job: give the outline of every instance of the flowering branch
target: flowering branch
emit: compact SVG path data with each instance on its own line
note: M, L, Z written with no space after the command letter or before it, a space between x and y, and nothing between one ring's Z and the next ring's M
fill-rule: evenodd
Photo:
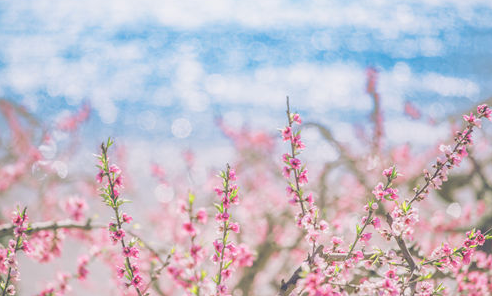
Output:
M295 193L296 197L295 201L300 203L303 217L306 211L304 206L303 193L301 190L300 185L307 183L307 170L301 167L301 162L296 157L300 152L305 147L300 138L300 130L294 133L292 129L293 123L301 124L301 120L299 114L293 114L290 112L289 97L287 97L287 110L288 126L283 129L282 132L283 140L290 142L291 151L291 155L284 155L284 161L287 166L283 170L285 176L290 176L290 171L293 171L294 174L295 186L291 183L289 183L291 193Z
M72 220L51 221L41 222L32 223L28 229L25 232L26 235L30 235L37 232L45 230L71 229L89 230L98 229L106 226L102 224L93 223L91 219L88 219L86 222L82 223ZM0 226L0 238L10 235L14 230L16 226L12 224L4 224Z
M153 285L151 284L155 284L161 273L163 269L167 267L170 263L170 260L172 256L173 252L173 250L172 249L170 253L169 253L164 261L158 256L158 260L161 262L161 266L153 271L151 274L150 280L147 285L143 290L142 293L144 293Z
M289 98L288 96L286 101L287 107L287 111L288 124L285 128L281 130L282 136L284 142L290 141L291 154L287 153L283 155L283 161L285 165L282 171L284 177L288 180L290 179L290 172L294 173L295 184L289 181L288 182L287 193L294 194L294 198L290 202L295 203L300 202L301 212L296 215L297 226L302 227L307 233L305 237L308 242L312 244L312 249L310 253L308 251L307 263L312 264L316 255L322 253L322 248L317 248L316 244L321 232L328 232L328 223L323 220L318 221L318 210L314 203L312 193L305 198L301 186L308 183L307 169L301 165L301 161L297 157L305 147L304 143L301 140L300 131L293 132L293 123L301 125L302 121L299 114L290 112ZM279 293L281 295L287 295L289 290L293 289L297 281L300 277L301 268L298 268L287 282L282 282ZM309 208L306 208L304 202L308 202Z
M122 179L120 169L115 165L109 165L109 159L107 153L109 148L114 142L109 138L106 144L102 143L101 148L102 154L98 157L100 164L96 166L101 170L96 177L99 183L106 177L108 182L102 190L101 196L106 204L114 210L116 223L110 223L109 228L111 238L115 244L120 241L125 262L125 268L119 268L118 273L121 276L125 275L130 282L125 285L134 287L139 296L142 296L140 289L142 285L142 279L140 275L138 265L131 265L130 257L134 258L138 258L139 251L135 246L137 240L133 239L129 242L128 247L124 239L125 232L122 228L122 223L130 223L133 219L125 213L120 214L119 207L124 203L129 201L121 199L118 189L122 187Z
M393 232L393 236L401 251L404 259L407 263L409 268L410 278L407 283L410 287L412 296L415 292L418 276L413 272L418 268L404 241L403 236L410 236L413 231L411 225L415 224L418 219L417 210L411 207L413 202L423 200L429 191L427 187L431 186L439 190L443 181L447 181L447 171L457 165L459 165L463 157L467 155L466 146L472 143L471 136L474 126L481 127L481 118L484 117L491 120L492 116L492 112L487 105L481 105L477 107L478 117L473 114L462 116L467 123L466 127L462 132L458 132L455 138L456 144L452 150L450 146L441 145L440 150L445 153L446 161L441 161L439 157L434 165L435 171L432 176L425 169L424 172L426 182L422 188L414 187L415 195L410 201L405 201L400 205L394 208L391 214L386 214L386 220ZM466 249L459 249L458 251L461 255ZM451 253L446 255L450 257Z
M214 241L214 248L215 252L211 259L215 263L219 263L219 270L213 280L216 284L216 293L219 295L226 295L227 291L227 287L221 281L230 277L232 273L230 267L234 260L237 253L237 249L233 243L228 241L229 233L230 230L237 233L240 231L239 224L230 221L230 215L228 211L230 204L239 204L238 193L238 189L237 185L232 185L231 182L237 180L236 175L234 170L227 164L226 171L221 171L219 175L222 179L223 190L218 188L215 190L221 199L221 204L214 204L219 213L217 214L215 219L219 224L219 230L222 234L222 238Z
M87 276L89 271L88 272L87 266L101 253L98 251L94 251L90 257L86 255L79 257L78 262L77 271L71 274L60 274L58 277L60 282L57 288L50 284L50 286L38 294L35 295L39 296L48 296L63 295L69 288L68 284L70 280L75 279L81 280L85 280Z
M17 281L19 278L18 263L16 259L16 255L17 251L22 250L26 252L30 251L30 247L26 240L27 238L25 232L28 228L25 224L28 219L26 212L27 208L25 208L21 212L19 208L15 213L12 221L15 226L14 231L14 236L15 240L10 240L4 264L8 268L6 280L0 283L0 288L2 291L2 296L11 295L15 295L16 293L14 285L11 284L12 281Z
M193 211L193 207L195 199L195 195L189 191L187 205L183 203L180 207L181 212L187 215L187 222L183 223L182 227L185 233L189 234L190 244L184 259L177 255L176 254L175 259L179 266L169 266L168 271L173 278L176 284L180 285L193 295L199 295L205 283L205 271L198 272L198 267L204 257L204 250L201 245L196 243L196 238L200 230L196 228L196 223L206 224L208 218L205 209L199 209L196 213Z
M471 135L475 126L479 128L481 127L481 118L486 118L492 121L492 111L486 104L477 106L478 118L471 111L470 115L463 115L464 120L467 122L467 126L463 131L457 132L456 136L454 139L456 143L453 149L449 146L441 145L440 150L446 154L446 161L441 161L438 157L436 164L432 165L435 169L434 174L430 175L425 169L425 179L426 183L420 188L418 187L414 188L415 194L408 204L410 205L415 201L419 201L425 198L428 193L428 186L432 185L434 188L439 189L442 182L447 180L447 171L455 165L459 165L463 157L467 156L466 146L472 143Z

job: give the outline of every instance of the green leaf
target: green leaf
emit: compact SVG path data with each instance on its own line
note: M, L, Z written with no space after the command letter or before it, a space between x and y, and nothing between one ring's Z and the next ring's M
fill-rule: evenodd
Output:
M213 277L212 279L217 285L218 283L218 275L217 275Z
M224 265L224 269L227 269L230 265L232 262L232 260L230 260Z
M232 190L230 194L230 200L232 200L235 196L236 198L236 196L238 192L238 188L236 188Z
M137 238L133 237L130 241L129 243L129 247L133 247L139 240Z
M406 200L405 202L404 200L402 204L401 205L401 209L405 212L403 213L407 213L410 209L411 208L411 204L407 204Z
M227 231L225 236L224 239L224 245L226 245L226 243L227 243L230 232ZM228 222L226 222L226 230L228 227Z
M357 223L356 225L356 231L357 235L360 235L361 231L362 231L359 225Z
M396 166L393 166L392 172L391 175L391 180L396 179L397 177L397 173Z
M393 201L393 199L389 196L391 195L385 195L384 198L389 201Z
M444 290L445 288L441 282L435 290L435 292L440 292Z
M195 195L191 192L189 192L188 197L189 204L191 205L193 204L195 199Z
M190 289L190 291L193 295L197 295L198 293L198 287L194 284Z
M221 204L214 203L215 208L221 213L223 213L223 205Z

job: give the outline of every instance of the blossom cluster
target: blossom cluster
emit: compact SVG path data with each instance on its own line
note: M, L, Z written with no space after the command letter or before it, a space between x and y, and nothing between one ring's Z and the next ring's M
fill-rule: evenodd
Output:
M369 215L362 217L362 226L356 224L356 237L343 261L343 264L334 263L328 266L321 258L326 255L317 252L310 255L311 260L304 263L303 272L297 284L297 292L303 291L308 295L336 295L344 289L355 290L364 295L398 295L404 293L409 288L412 295L433 295L444 290L442 285L435 286L433 281L425 281L430 277L419 272L413 257L408 250L405 240L412 240L415 227L419 221L419 211L416 207L412 207L412 203L417 200L422 200L429 192L428 187L439 189L442 182L447 180L448 170L460 164L463 157L467 155L466 146L472 143L471 134L474 126L479 127L481 117L491 119L491 111L485 104L477 107L478 115L470 114L463 117L467 124L465 131L457 133L455 147L441 145L440 150L447 156L444 161L438 158L433 166L436 171L432 174L424 170L425 186L414 189L416 193L413 199L407 200L400 203L398 189L393 187L393 181L400 175L394 166L384 170L383 174L387 179L386 184L378 183L372 192L373 196L363 208ZM360 285L349 284L343 279L329 272L330 268L335 268L340 273L354 267L357 262L365 258L363 251L354 251L358 241L368 242L373 234L364 232L367 226L371 225L376 229L381 229L381 220L375 215L381 204L387 200L396 203L391 213L386 214L386 220L390 227L390 231L380 230L382 237L390 240L393 236L400 249L399 261L395 251L390 250L392 255L383 256L381 250L365 262L366 268L371 269L377 261L381 266L390 260L392 261L383 279L376 281L363 280ZM307 182L307 174L300 161L296 156L300 153L298 149L300 138L300 132L293 133L292 129L293 117L288 108L289 125L282 130L282 140L291 142L292 154L284 154L283 159L284 163L283 174L288 179L293 171L295 182L289 182L288 193L294 195L293 202L300 203L302 212L298 217L301 222L307 215L303 203L309 199L302 199L303 194L300 187ZM451 250L447 244L443 244L441 248L434 252L433 257L440 257L429 262L437 266L450 266L456 268L460 267L456 258L460 257L463 264L469 264L474 248L483 245L486 237L478 231L467 234L468 238L464 243L463 247ZM344 242L336 237L332 237L333 251L344 251L338 247ZM407 266L412 273L407 274L395 268L393 264ZM386 206L378 211L384 214ZM304 226L310 222L307 218L308 223L298 223ZM423 266L429 264L424 261ZM421 274L420 279L416 274Z
M466 238L463 242L461 247L452 249L448 243L444 243L438 248L433 251L431 258L436 258L426 262L423 264L431 264L441 269L449 269L453 270L461 267L461 265L466 265L470 264L472 256L478 246L483 246L486 240L492 238L487 232L482 235L481 230L471 230L466 233Z
M398 199L398 190L392 187L393 185L393 181L400 175L395 166L389 168L384 170L382 174L387 180L385 186L381 181L376 185L372 192L375 197L370 199L368 203L363 207L364 211L368 213L367 216L363 216L361 220L361 225L356 223L356 236L354 241L351 246L347 256L347 260L352 260L351 254L352 255L359 240L367 244L372 237L372 233L364 232L367 226L372 225L378 231L381 227L381 222L380 218L375 216L375 212L379 207L379 202L384 202L384 200L394 201ZM379 231L386 239L390 239L390 234L383 230Z
M238 189L237 185L232 183L237 180L235 171L228 165L226 171L221 171L219 176L222 180L222 188L216 188L215 190L221 202L214 205L218 211L215 217L216 222L219 224L217 232L222 236L213 242L214 249L214 253L212 256L212 261L217 264L219 264L219 268L218 272L212 280L216 283L216 295L229 295L227 286L223 282L232 276L234 269L232 265L238 258L238 248L234 243L229 240L230 231L237 233L240 233L240 227L238 223L231 220L229 211L231 204L239 204Z
M70 280L75 279L82 281L86 280L89 273L88 266L92 259L100 255L100 251L97 247L93 247L90 252L91 256L86 255L82 255L78 257L77 262L77 270L75 273L71 274L60 272L57 275L57 282L55 283L52 282L48 284L46 288L35 296L60 296L64 295L72 290L72 288L69 284Z
M398 207L395 207L391 213L392 221L391 227L393 235L402 237L405 239L412 240L413 238L414 228L415 224L419 222L419 210L415 207L407 207L405 202Z
M116 266L118 275L121 279L124 275L128 281L125 286L133 286L138 294L140 296L143 294L140 290L143 286L143 280L140 274L140 269L137 264L132 263L130 259L139 259L139 249L136 247L138 240L133 238L127 243L125 240L125 232L122 227L124 223L130 223L133 218L125 213L120 213L119 207L127 201L120 197L120 191L123 187L123 183L120 169L115 164L109 165L108 149L114 142L110 139L101 145L101 153L98 157L100 163L97 165L99 172L95 179L101 184L106 178L107 182L101 190L101 196L106 204L113 209L115 216L115 222L111 222L108 226L111 240L115 243L121 242L122 256L124 260L123 266Z
M205 258L206 252L202 245L196 242L196 238L199 233L197 226L197 224L207 224L208 216L206 210L202 208L195 212L193 208L195 200L195 195L189 191L188 198L188 204L182 203L180 207L181 212L186 215L187 221L182 224L182 228L189 237L190 243L187 251L182 255L178 250L173 254L174 264L168 267L167 270L176 284L186 289L186 295L197 295L210 293L213 289L210 283L207 279L205 270L199 270L201 264Z
M12 222L14 226L14 238L9 241L8 248L0 250L0 274L6 275L6 279L0 283L0 288L2 292L2 296L7 295L15 295L16 292L13 283L19 281L20 277L20 273L18 269L17 252L21 250L27 253L31 251L31 246L27 240L26 230L28 230L28 217L26 213L26 207L22 211L19 209L13 213Z
M454 138L455 144L454 148L448 145L442 145L438 148L445 154L445 159L437 158L436 163L431 166L436 170L432 174L424 168L424 177L426 184L422 187L418 186L414 188L415 196L410 202L411 203L416 200L422 200L426 198L429 192L429 186L435 189L440 189L443 182L447 181L448 171L454 167L459 166L463 158L467 156L468 154L466 147L473 144L472 138L471 137L474 127L481 128L481 119L485 118L492 121L492 111L489 106L484 104L477 107L477 116L472 112L468 115L463 115L463 118L467 125L463 131L458 131Z
M311 295L325 295L325 293L331 291L331 286L326 284L321 284L323 281L318 282L317 279L322 279L320 269L317 264L321 262L315 252L318 241L322 233L328 233L328 222L319 218L319 211L314 202L313 194L309 194L305 197L302 187L308 183L308 170L302 165L301 161L298 157L305 146L301 139L301 130L294 131L293 124L300 125L303 121L298 113L291 113L288 98L287 99L287 113L288 125L281 130L282 138L284 142L289 142L290 146L290 153L283 154L282 160L284 164L282 171L283 175L288 181L287 193L293 197L288 201L293 204L299 203L301 210L296 216L296 224L306 232L305 238L308 243L312 245L312 252L308 254L308 258L303 265L306 265L304 279L299 286ZM291 172L293 175L293 181L291 181Z
M333 138L331 143L339 149L339 160L326 162L320 172L310 167L309 175L301 155L305 146L301 138L301 115L287 111L288 125L281 130L281 139L289 145L289 152L282 155L282 179L276 162L264 160L275 153L273 135L242 136L240 131L233 131L237 141L241 141L238 160L234 160L241 175L241 200L238 194L236 172L228 166L220 175L222 186L215 189L219 201L215 204L218 239L205 226L209 217L205 198L216 199L216 195L200 193L210 191L210 183L218 180L204 174L196 178L191 154L186 155L186 177L155 165L151 170L158 182L154 192L159 205L149 210L148 217L152 224L145 228L146 233L152 227L159 232L147 244L145 237L138 238L131 229L133 217L123 211L123 187L133 190L131 176L122 177L122 169L126 172L124 158L118 155L120 167L109 162L108 151L113 141L101 145L96 181L103 184L99 194L113 217L111 221L99 223L96 212L89 214L88 205L91 201L76 196L90 196L96 192L93 175L85 181L73 178L82 192L78 195L72 195L48 178L40 214L29 218L49 217L53 221L39 221L28 225L26 211L17 210L13 218L0 226L0 296L16 295L19 276L17 257L22 250L31 258L43 264L62 256L65 239L70 246L72 239L103 249L99 259L113 268L115 282L122 295L187 295L191 296L268 295L280 284L279 295L339 296L346 295L490 295L492 291L492 255L488 254L486 241L492 237L487 216L490 184L487 164L479 154L489 147L490 137L474 138L477 143L474 153L466 149L472 144L472 132L481 126L483 119L492 119L492 111L487 105L479 105L476 111L463 116L465 129L456 133L453 145L438 145L440 153L433 146L424 157L413 156L410 150L393 157L395 150L388 150L379 139L358 139L369 143L375 140L375 149L369 149L356 156ZM39 293L33 294L42 296L67 295L80 285L71 285L71 281L88 279L92 254L79 257L72 273L62 272ZM448 178L467 177L465 186L456 182L443 187L452 168L466 164L466 168ZM464 188L475 193L467 204L463 203L456 188ZM423 164L438 152L439 157L428 171L421 176ZM289 202L297 211L294 223L288 223L292 216L285 197L285 178ZM204 198L198 201L192 192L185 194L186 182L193 182L193 189ZM346 224L356 227L350 241L346 239ZM441 190L434 195L447 203L429 200L430 189ZM305 192L308 185L321 196L315 205L313 194ZM421 178L425 179L408 198L407 191ZM379 170L390 163L395 165L381 171L385 181L370 183L380 177ZM376 96L374 76L368 85L368 92ZM27 281L21 288L24 292L39 283ZM461 240L461 230L474 228L482 230L472 230ZM375 165L368 168L366 159L374 159ZM81 285L81 288L98 289L97 285ZM330 234L324 217L330 217ZM396 167L406 174L401 179ZM278 282L288 271L290 277ZM249 247L258 252L256 259ZM402 158L414 163L410 167ZM166 261L159 256L168 253ZM58 190L63 200L57 200ZM0 175L7 170L3 166Z
M283 175L288 181L287 193L291 196L290 202L294 204L299 203L302 210L296 216L296 221L298 226L304 229L307 233L305 237L308 242L315 245L320 235L328 231L328 223L318 218L318 208L315 206L312 194L310 194L305 197L302 187L308 183L308 170L302 165L301 161L298 157L305 146L301 139L301 130L294 131L293 126L295 124L300 125L303 121L298 113L291 113L289 105L287 100L287 111L288 125L281 130L282 138L284 142L290 142L291 152L283 154L282 160L284 164L282 171ZM293 181L291 181L291 174L293 174Z

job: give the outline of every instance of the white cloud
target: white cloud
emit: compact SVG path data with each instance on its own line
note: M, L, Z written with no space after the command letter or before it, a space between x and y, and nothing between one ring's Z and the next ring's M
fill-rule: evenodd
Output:
M302 100L304 107L322 111L337 108L351 108L357 110L370 108L368 96L364 92L365 77L364 70L356 66L347 64L334 64L327 66L321 66L313 64L302 63L284 67L266 67L258 69L252 73L235 75L210 75L205 78L205 88L215 100L223 102L232 102L283 107L285 103L285 96L288 95L294 98Z
M302 100L302 107L317 112L323 112L336 109L367 111L372 108L372 101L365 92L366 84L365 68L353 63L341 62L324 65L313 63L296 63L284 66L265 66L245 72L208 73L205 66L198 59L193 48L183 49L181 53L159 58L155 63L150 64L142 61L142 49L138 48L138 43L121 46L102 44L93 45L99 48L97 56L91 58L83 56L79 61L65 60L47 55L45 59L36 59L29 63L10 63L2 73L8 84L21 94L30 97L38 90L45 89L49 95L65 97L69 104L78 104L84 99L90 100L104 122L113 123L117 118L118 112L117 101L124 100L134 101L142 100L161 106L168 106L179 103L188 110L199 112L207 110L212 102L217 103L237 105L266 106L277 108L284 108L286 94L297 100ZM407 95L417 92L427 93L447 97L466 97L473 100L479 95L480 89L476 83L468 79L443 75L431 72L422 74L414 73L406 63L396 63L395 68L379 73L378 90L381 94L384 107L390 110L402 110ZM166 65L166 76L170 78L169 84L156 89L148 88L147 82L161 65ZM112 52L122 52L121 57ZM14 48L8 50L15 52Z
M400 62L395 65L393 69L389 71L380 73L379 86L379 91L382 97L383 106L392 110L403 110L403 104L407 96L417 93L441 96L442 97L465 97L471 100L477 100L480 94L480 88L477 83L469 79L457 77L449 76L433 72L421 73L414 73L406 63Z
M4 5L6 9L3 22L29 27L31 24L25 23L26 14L39 22L43 28L52 31L60 31L69 30L73 32L92 26L100 26L104 29L114 28L123 24L141 21L154 21L166 26L186 29L220 23L235 23L241 26L258 29L273 28L282 28L294 26L312 26L336 28L343 26L351 26L379 31L386 37L393 37L401 33L415 33L427 31L435 31L444 28L446 21L436 15L436 9L445 8L449 13L449 17L460 19L472 25L474 17L479 13L475 9L485 7L492 8L492 2L485 0L464 1L456 0L411 1L404 5L395 5L394 1L320 1L259 0L255 1L242 1L214 0L210 1L190 0L175 1L171 0L164 1L142 0L137 2L129 0L88 1L64 0L37 0L33 1L13 1Z
M466 97L470 99L474 99L479 93L479 88L477 84L467 79L463 79L452 77L448 77L434 73L429 74L425 75L421 78L421 82L424 90L427 90L438 94L442 96L459 96Z
M411 143L418 146L420 145L425 146L430 144L429 139L440 140L440 141L449 139L449 126L446 124L442 124L433 126L423 122L417 122L402 118L397 119L399 120L388 120L385 124L385 130L387 137L391 143Z
M431 57L445 54L448 39L458 44L460 35L448 35L443 39L438 38L441 31L461 22L474 27L482 7L492 7L492 2L481 0L463 1L453 0L415 1L400 5L388 0L366 1L289 1L285 0L239 1L214 0L210 1L187 0L179 1L115 1L36 0L32 1L14 1L2 4L2 17L0 21L0 56L5 65L1 70L0 92L7 88L29 99L29 104L36 107L35 94L42 91L53 97L64 96L69 104L77 104L84 100L90 100L104 121L110 123L116 120L118 112L117 101L144 99L159 106L169 106L179 101L188 110L200 112L208 109L213 102L261 106L283 107L286 95L303 100L303 106L319 112L338 108L360 110L369 110L373 104L365 91L365 68L350 62L334 62L330 64L318 64L306 61L302 46L285 53L286 63L268 63L278 53L274 47L257 41L241 45L227 43L220 58L225 61L228 71L210 70L198 57L199 53L208 50L195 40L178 40L165 55L148 55L153 40L127 40L116 42L112 39L119 29L134 25L144 30L147 23L184 30L235 24L247 32L278 30L281 39L290 33L290 28L307 28L307 37L293 37L297 44L306 41L309 49L332 51L348 49L352 51L381 50L396 58ZM399 63L391 70L380 73L379 89L386 107L400 110L407 95L416 92L425 92L447 97L455 96L475 99L481 92L476 82L460 77L453 77L431 72L422 74L414 73L407 64ZM166 81L153 88L148 84L156 75ZM63 58L71 48L78 57L74 59ZM343 28L352 30L350 36L343 36ZM381 48L374 50L372 41L380 42ZM254 61L260 66L249 68L245 65ZM445 13L437 8L446 7ZM487 23L477 22L481 27Z

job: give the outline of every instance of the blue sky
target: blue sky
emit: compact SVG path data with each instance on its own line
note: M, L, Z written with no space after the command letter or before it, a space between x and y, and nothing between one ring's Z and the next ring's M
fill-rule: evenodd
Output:
M308 118L331 124L366 119L372 103L365 91L365 68L371 65L380 71L379 89L388 120L400 121L404 103L408 100L433 115L456 112L487 98L491 92L492 1L483 0L377 1L286 1L282 0L242 1L213 0L153 1L81 1L69 0L2 1L0 8L0 95L23 104L47 120L53 119L66 109L73 109L88 100L95 111L94 127L101 127L104 132L122 134L135 130L144 134L173 136L172 125L179 118L189 121L190 136L208 137L214 114L222 114L238 125L245 122L274 129L282 124L285 96L289 95L297 108L305 113Z

